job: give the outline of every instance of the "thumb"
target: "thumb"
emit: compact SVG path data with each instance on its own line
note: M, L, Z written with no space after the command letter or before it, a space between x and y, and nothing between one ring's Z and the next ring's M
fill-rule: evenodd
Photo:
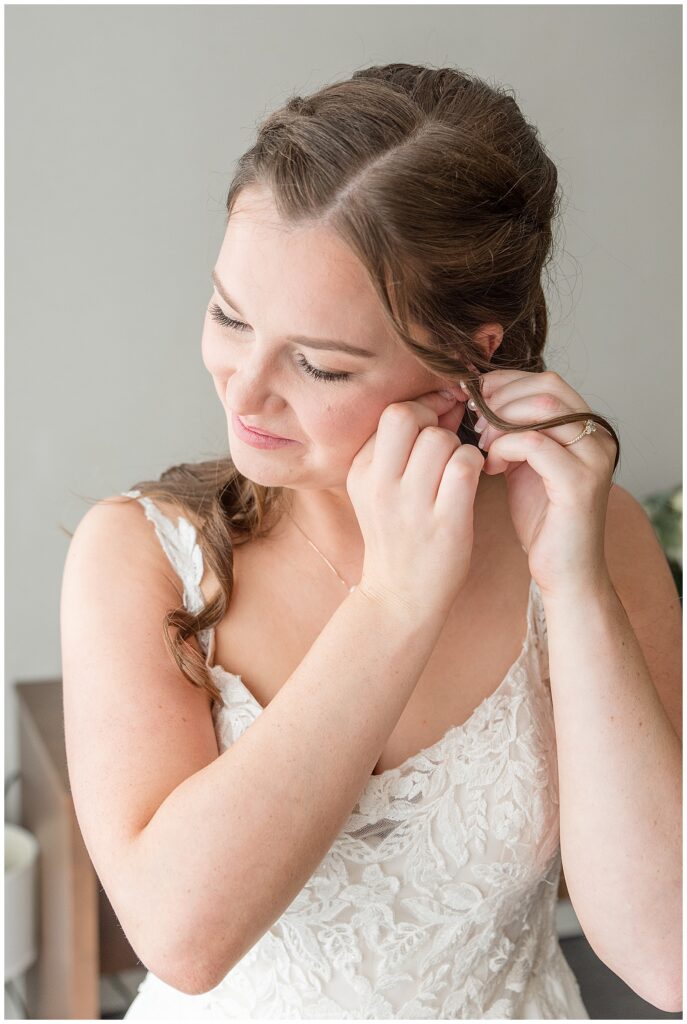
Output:
M456 434L465 414L467 400L459 388L428 392L418 397L416 401L437 413L438 419L437 425Z

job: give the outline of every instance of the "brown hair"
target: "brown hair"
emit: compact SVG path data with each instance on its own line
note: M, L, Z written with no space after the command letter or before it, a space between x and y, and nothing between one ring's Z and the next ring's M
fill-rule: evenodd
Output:
M228 218L241 189L253 185L269 188L282 219L295 226L310 221L331 226L359 258L377 292L384 315L398 337L430 371L452 381L464 380L478 408L471 422L465 416L457 435L463 443L475 444L474 419L479 414L503 432L526 430L592 419L610 432L617 444L614 472L619 460L619 438L610 423L600 415L584 411L524 425L506 423L485 405L479 387L479 374L499 367L540 373L547 368L543 358L548 322L542 275L551 258L553 222L560 205L557 169L509 91L457 69L397 63L358 70L347 80L326 86L306 98L293 96L260 124L254 145L240 157L226 200ZM243 477L227 454L214 461L173 465L157 479L134 484L141 494L170 500L193 518L205 558L221 588L198 615L179 607L168 612L162 624L167 648L186 678L220 701L220 695L190 637L218 623L225 615L233 588L233 547L268 533L284 511L283 488L262 486ZM489 362L472 336L481 325L493 322L503 325L503 339ZM432 343L422 345L412 333L411 322L425 329Z

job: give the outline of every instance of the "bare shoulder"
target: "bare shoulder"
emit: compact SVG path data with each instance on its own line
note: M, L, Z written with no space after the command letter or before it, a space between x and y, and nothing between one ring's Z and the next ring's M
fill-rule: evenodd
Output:
M183 585L164 551L142 504L134 498L116 494L102 499L89 508L77 525L67 555L67 565L75 561L82 563L87 559L97 559L103 569L116 575L118 566L130 573L137 584L144 586L146 593L153 587L161 598L165 593L169 599L183 600ZM173 504L156 499L154 503L161 512L176 523ZM84 573L88 568L83 564Z
M628 597L638 599L643 605L647 599L643 587L639 586L642 579L646 580L647 575L660 578L665 582L670 580L675 597L679 596L674 585L665 554L649 517L641 502L622 486L613 483L609 491L605 529L605 554L609 570L614 581L618 580L622 586L629 586ZM632 586L633 579L638 584L633 593Z
M624 608L639 643L657 693L674 728L680 737L682 733L681 718L682 714L681 691L682 612L679 595L665 554L648 515L640 502L626 489L614 483L609 493L605 532L605 558L611 582Z
M614 481L609 489L609 508L613 507L616 512L623 513L629 513L633 507L641 507L640 503L631 492Z
M679 597L666 556L649 516L639 500L623 487L613 483L609 492L604 537L606 562L613 583L627 610L634 609L649 615L679 606Z

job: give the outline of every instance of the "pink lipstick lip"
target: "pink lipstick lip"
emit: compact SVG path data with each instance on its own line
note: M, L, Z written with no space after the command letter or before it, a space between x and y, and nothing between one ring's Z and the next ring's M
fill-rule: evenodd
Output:
M258 429L248 425L236 414L238 419L243 427L250 432L258 434L262 436L273 438L280 440L292 440L292 439L279 435L273 434L263 430Z

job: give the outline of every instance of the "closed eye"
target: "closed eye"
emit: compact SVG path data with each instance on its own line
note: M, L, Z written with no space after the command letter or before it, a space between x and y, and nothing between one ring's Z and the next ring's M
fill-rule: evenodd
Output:
M222 325L237 330L243 331L249 329L246 324L226 316L218 305L214 304L211 307L211 314L212 318Z
M317 379L330 382L347 380L354 375L349 372L330 372L318 369L308 362L308 360L300 353L297 360L305 372ZM249 331L250 327L242 322L226 316L217 304L211 304L210 309L210 316L223 327L240 332Z

